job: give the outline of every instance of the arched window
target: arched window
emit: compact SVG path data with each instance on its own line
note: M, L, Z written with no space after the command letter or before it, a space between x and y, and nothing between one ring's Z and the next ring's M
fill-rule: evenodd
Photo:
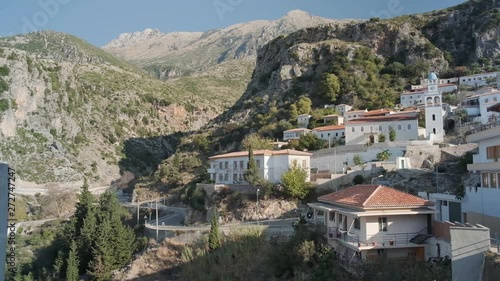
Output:
M361 132L364 132L364 127L361 127Z
M440 98L439 97L435 97L434 99L434 103L437 105L441 103L440 100Z
M432 105L433 101L432 103L432 97L428 97L426 102L428 105Z
M436 120L436 116L434 113L432 116L432 121L435 121Z
M401 130L401 125L398 125L398 130Z
M355 132L355 127L352 127L352 132Z
M380 124L379 129L379 131L382 131L382 126Z
M436 130L437 129L433 128L433 133L436 134Z
M408 130L411 130L411 124L408 124Z

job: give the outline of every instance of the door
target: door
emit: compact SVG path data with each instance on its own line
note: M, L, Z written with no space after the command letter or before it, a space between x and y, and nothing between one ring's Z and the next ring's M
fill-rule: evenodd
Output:
M347 228L347 216L344 216L343 221L343 230L347 230L345 231L349 230Z
M449 218L451 222L455 222L456 221L461 223L461 203L459 202L449 202Z

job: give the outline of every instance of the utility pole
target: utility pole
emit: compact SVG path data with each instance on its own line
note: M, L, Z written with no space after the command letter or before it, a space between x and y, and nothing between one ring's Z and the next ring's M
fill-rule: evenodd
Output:
M436 164L436 193L439 193L438 188L438 164Z
M158 219L159 221L158 214L158 199L156 199L156 239L157 243L159 243L158 238Z

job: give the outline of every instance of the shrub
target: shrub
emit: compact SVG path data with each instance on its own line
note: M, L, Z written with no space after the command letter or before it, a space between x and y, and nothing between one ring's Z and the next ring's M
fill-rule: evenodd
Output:
M0 93L2 93L9 90L9 86L5 80L3 80L0 76Z
M358 154L357 154L353 156L353 162L355 165L359 165L363 164L363 162L361 158Z
M8 66L6 64L5 66L1 66L0 69L0 76L8 76L10 72L10 70Z
M353 183L356 185L365 183L364 182L364 177L361 175L356 175L353 180Z

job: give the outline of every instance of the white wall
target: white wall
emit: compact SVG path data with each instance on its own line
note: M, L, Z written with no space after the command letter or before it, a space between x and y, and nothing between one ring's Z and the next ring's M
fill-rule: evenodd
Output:
M474 87L479 87L487 85L487 79L490 78L495 78L497 77L497 73L482 73L484 74L479 74L468 76L464 76L459 78L459 84L462 85L466 85Z
M496 188L486 188L466 187L466 195L462 202L462 212L473 212L495 217L500 217L500 189Z
M386 142L390 141L389 140L389 126L391 126L395 129L396 133L396 141L419 140L418 131L418 119L412 120L396 121L378 122L354 124L346 124L345 132L346 136L346 144L350 145L355 144L366 144L369 140L370 134L374 134L375 142L378 142L378 134L383 133L386 138Z
M337 140L339 139L344 136L345 136L345 129L340 129L342 130L335 130L321 131L317 131L313 130L313 133L319 138L328 141L334 141L336 138Z
M488 112L487 108L499 102L500 102L500 92L496 92L493 94L491 94L479 97L479 101L480 105L479 109L481 116L481 121L484 125L485 124L489 123L489 120L491 116L496 115L498 118L500 115L498 112Z
M382 242L384 239L384 235L389 234L394 234L407 233L411 234L421 232L427 225L427 215L400 215L398 216L386 216L388 225L387 232L379 232L379 228L378 217L363 217L362 224L362 229L365 224L366 228L366 232L361 230L362 235L366 235L368 241ZM408 240L414 237L409 235ZM363 225L363 221L365 222Z

